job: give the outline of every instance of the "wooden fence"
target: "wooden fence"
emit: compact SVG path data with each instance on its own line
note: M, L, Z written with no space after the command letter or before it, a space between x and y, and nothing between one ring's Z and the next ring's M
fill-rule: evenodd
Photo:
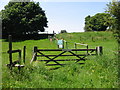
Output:
M77 43L76 42L74 46L75 48L76 49L77 49L77 45L85 46L87 48L85 49L89 49L88 48L88 44ZM87 55L88 54L88 50L87 51ZM77 54L77 51L76 52Z
M87 55L102 55L102 53L103 51L101 46L98 47L94 48L96 49L39 49L36 47L34 47L34 51L33 56L30 63L32 63L34 61L43 61L47 63L44 63L48 66L59 65L64 65L66 64L61 64L58 62L63 61L75 61L76 63L82 60L85 61L85 57L89 56ZM50 52L51 51L56 53L57 51L58 53L54 55L51 54L49 55L42 52ZM44 57L48 59L45 60L38 60L38 57ZM87 53L83 54L75 53L76 51L80 52L84 51L82 52L86 51L85 52L87 51ZM67 59L56 59L59 57L67 57ZM71 59L70 56L73 56L77 58L78 59ZM47 64L50 62L54 62L56 64ZM67 52L71 53L69 54L64 54ZM94 51L94 54L93 53Z
M21 63L21 51L23 51L19 49L15 50L12 50L12 36L10 34L8 38L9 40L9 50L7 52L9 55L9 64L6 65L11 69L13 68L11 67L18 67L19 71L21 67L24 67L24 65L20 65ZM13 53L18 53L18 60L13 61L13 57L12 59L13 54L12 56ZM24 46L24 48L23 52L24 50L23 55L23 61L25 64L25 56L26 46Z
M90 55L101 55L103 54L103 50L102 46L99 46L94 49L88 49L88 45L84 45L86 46L86 49L77 49L77 46L76 49L37 49L39 48L35 46L33 52L33 56L30 63L32 63L34 61L39 61L43 62L41 61L46 62L44 63L48 66L61 65L59 66L64 65L66 64L61 64L60 61L75 61L75 63L77 63L82 60L85 61L87 56ZM8 52L9 56L9 61L10 63L6 65L11 69L13 68L11 67L18 67L19 71L21 67L24 67L24 65L20 65L21 63L21 54L22 50L18 49L16 50L12 50L12 37L13 36L9 35L9 48ZM23 51L23 63L25 63L26 51L26 46L24 46ZM13 62L12 58L13 60L12 55L14 53L18 53L18 60L17 60ZM43 52L53 52L56 54L47 54ZM67 57L67 59L58 59L58 57ZM40 59L40 61L38 57L43 57L48 59L42 59L44 60ZM54 62L56 64L52 64L50 62ZM69 57L71 56L74 56L74 58ZM81 52L79 53L75 53L77 52ZM82 52L86 52L85 53L81 53ZM74 44L76 45L79 43ZM51 64L47 64L49 63ZM68 53L70 54L67 54Z

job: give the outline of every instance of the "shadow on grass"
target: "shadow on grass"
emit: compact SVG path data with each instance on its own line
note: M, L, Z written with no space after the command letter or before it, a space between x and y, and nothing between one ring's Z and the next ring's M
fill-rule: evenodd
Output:
M27 34L23 35L15 34L13 35L12 36L12 41L15 42L19 42L27 40L35 40L46 39L50 36L52 36L53 38L54 34ZM2 40L3 38L5 42L8 42L8 35L3 36L5 35L3 35Z

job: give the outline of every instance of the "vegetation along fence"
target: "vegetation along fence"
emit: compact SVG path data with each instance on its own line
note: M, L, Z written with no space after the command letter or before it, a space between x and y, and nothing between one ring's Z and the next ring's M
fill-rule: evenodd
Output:
M66 64L61 64L60 61L75 61L76 63L82 60L85 61L85 57L87 57L89 55L102 55L102 50L103 52L102 48L103 49L101 46L97 47L94 49L87 49L89 48L85 49L38 49L35 45L34 50L33 56L30 63L32 63L34 61L40 61L44 61L47 66L61 65L65 65ZM88 52L83 54L79 53L76 53L76 51L79 52L86 52L86 51ZM63 59L58 59L58 57L67 57L67 59L61 58ZM48 52L53 52L56 54L52 55L54 54L49 54L50 53ZM43 57L47 59L46 60L44 59L42 60L42 56ZM41 57L41 59L39 60L38 59L38 57ZM74 58L72 58L69 56L74 56ZM50 63L50 62L54 62L55 64ZM46 51L48 54L45 53ZM48 64L49 63L51 64Z

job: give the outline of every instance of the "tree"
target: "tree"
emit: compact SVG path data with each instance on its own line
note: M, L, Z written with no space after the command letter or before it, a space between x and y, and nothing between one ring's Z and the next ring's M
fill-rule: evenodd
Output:
M60 34L61 33L67 33L67 31L65 30L61 30Z
M2 18L2 13L0 11L0 40L2 37L2 19L1 16Z
M47 27L47 22L48 22L45 14L45 10L44 12L37 1L37 3L33 2L9 2L8 5L6 5L4 10L0 11L2 12L2 24L3 22L2 29L2 33L6 35L10 34L14 35L12 34L22 34L20 35L27 34L32 34L37 33L41 31L42 32L45 30L44 27Z
M93 24L90 24L90 20L91 18L89 14L85 19L85 25L84 30L87 31L92 31L91 25Z
M107 5L108 9L107 7L107 11L114 19L114 23L112 24L112 28L115 36L117 37L118 42L120 42L120 1L119 0L115 0L113 1L108 4Z
M110 16L109 14L105 13L97 13L96 15L92 16L88 15L85 19L85 28L84 26L85 31L106 31L108 26L109 28L111 24L112 23L108 22L109 21L111 17ZM109 17L109 20L108 19Z

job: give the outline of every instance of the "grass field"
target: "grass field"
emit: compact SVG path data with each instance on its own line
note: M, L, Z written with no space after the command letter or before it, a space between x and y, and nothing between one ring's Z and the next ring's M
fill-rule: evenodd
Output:
M118 88L118 61L117 54L118 46L117 42L113 36L111 32L86 32L84 33L66 33L57 35L57 37L61 37L65 39L68 43L68 48L70 49L74 48L74 43L84 43L89 45L89 48L94 48L97 46L103 46L103 55L101 56L90 56L86 58L88 59L84 62L85 64L84 65L80 65L72 63L70 64L55 70L50 70L49 71L48 66L46 66L40 62L35 62L31 64L30 63L31 58L32 60L33 48L35 46L36 46L40 49L57 49L56 41L51 42L47 39L37 40L29 40L18 42L13 42L13 49L23 49L24 44L27 48L26 55L26 62L25 66L21 71L21 73L18 73L17 68L14 68L11 72L6 66L9 62L8 54L6 53L8 49L8 42L5 42L5 40L2 40L2 87L5 88ZM17 54L13 54L13 59L16 60L17 58ZM83 48L85 47L78 46L78 48ZM51 52L48 53L51 54Z

